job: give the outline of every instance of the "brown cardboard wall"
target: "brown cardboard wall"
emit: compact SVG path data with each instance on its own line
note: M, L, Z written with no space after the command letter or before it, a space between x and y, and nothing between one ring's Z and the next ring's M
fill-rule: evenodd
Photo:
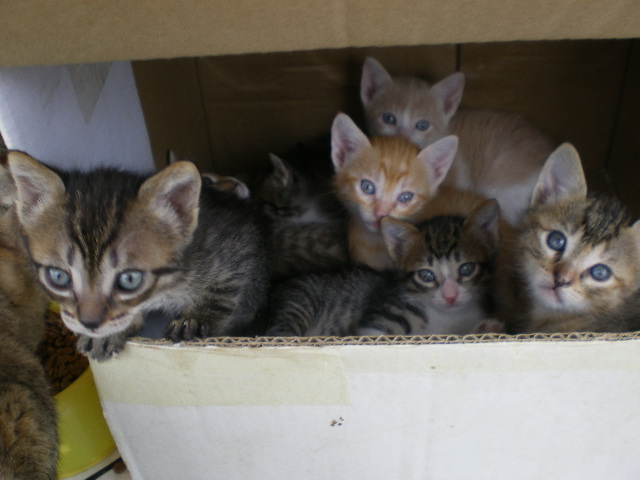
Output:
M154 150L163 156L168 147L176 149L181 156L192 158L203 168L232 174L266 168L268 151L283 152L294 147L297 142L307 142L328 134L332 119L338 111L345 111L360 123L362 119L359 95L359 86L362 62L367 55L374 55L393 74L417 75L435 81L458 69L465 73L467 80L463 102L465 106L505 109L522 113L559 141L569 141L575 144L582 156L591 186L600 189L608 187L606 176L602 175L613 140L631 49L631 40L524 42L331 50L209 57L194 60L136 62L135 69L145 111L156 118L148 122Z
M617 193L623 201L633 209L636 214L640 215L640 196L638 187L640 180L640 46L640 40L634 40L630 53L628 69L625 85L621 102L620 113L612 148L608 170Z

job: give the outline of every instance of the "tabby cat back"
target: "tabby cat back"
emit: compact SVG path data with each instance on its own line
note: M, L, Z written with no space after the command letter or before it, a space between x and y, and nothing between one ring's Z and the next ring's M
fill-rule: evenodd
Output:
M420 148L424 148L446 135L458 135L460 143L458 154L443 184L459 188L472 190L487 198L496 198L501 207L504 219L513 225L517 225L528 206L531 195L544 162L553 149L553 143L536 128L521 116L514 113L485 110L458 110L464 89L465 78L462 73L455 73L430 86L427 82L415 77L392 77L376 59L369 57L364 62L361 81L361 96L370 135L401 135Z
M395 268L381 272L364 267L355 266L331 273L306 275L288 281L275 289L270 309L271 326L266 334L272 336L407 335L462 334L487 331L496 328L489 316L493 310L490 290L499 237L499 209L495 201L487 201L481 205L467 218L456 216L437 217L418 228L407 222L389 217L381 219L381 231Z
M49 302L35 280L31 265L18 234L18 227L15 209L11 208L0 216L0 479L56 480L57 476L58 442L55 405L51 396L49 383L41 362L36 353L37 347L44 334L45 314Z
M79 334L78 349L99 361L110 358L123 349L126 339L141 329L144 313L158 309L174 315L166 335L174 341L237 333L249 324L265 299L268 286L267 227L264 217L246 202L229 193L201 187L201 176L191 162L178 162L147 178L129 173L106 169L86 173L53 171L22 152L10 152L8 158L8 166L17 187L17 210L22 232L40 283L51 298L60 305L62 319L69 329Z
M446 137L421 150L401 137L374 137L369 139L346 114L338 114L332 125L332 158L335 170L335 188L338 196L349 213L349 224L348 229L349 249L352 260L378 270L390 268L393 263L387 252L381 233L381 221L383 217L389 216L414 223L424 219L426 205L434 197L454 158L458 142L455 136Z
M589 194L578 154L570 144L563 144L549 157L534 191L529 212L525 217L519 237L520 260L518 269L528 298L527 309L520 323L515 325L513 330L531 332L568 332L579 331L612 332L640 329L640 222L633 223L630 214L617 200L599 195Z

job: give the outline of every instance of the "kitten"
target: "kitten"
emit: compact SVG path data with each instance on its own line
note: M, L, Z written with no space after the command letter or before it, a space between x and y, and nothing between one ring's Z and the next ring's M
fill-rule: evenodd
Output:
M306 223L289 222L280 220L273 220L271 226L271 256L272 274L274 281L305 273L332 270L343 267L350 262L348 249L347 228L345 221Z
M297 223L322 223L340 220L344 217L344 213L331 188L330 180L322 178L316 173L303 171L271 152L269 156L273 169L259 184L256 195L257 200L267 214L274 219Z
M329 178L325 179L321 172L304 170L272 153L269 156L273 167L271 172L258 183L256 201L270 218L273 250L271 254L272 272L275 280L307 272L315 272L338 268L348 263L345 212L331 189ZM302 158L314 161L313 155L303 153Z
M223 176L213 172L205 172L201 174L203 186L226 192L232 193L239 198L244 199L248 199L250 196L250 191L247 185L237 178L230 176ZM167 166L180 161L174 151L170 149L167 153Z
M423 80L413 77L392 77L378 61L368 56L364 63L361 81L361 99L364 106L367 124L370 135L401 135L422 149L446 135L458 135L460 144L458 154L443 184L466 190L470 189L487 198L496 198L501 206L504 219L513 225L517 225L527 208L533 190L544 162L554 148L552 142L521 116L514 113L485 110L458 110L464 87L464 74L457 72L431 86Z
M58 443L55 405L51 396L49 383L43 367L36 353L36 349L44 334L45 314L49 302L35 281L31 266L18 234L19 229L14 207L0 216L0 478L7 479L52 480L57 478Z
M87 173L71 172L56 173L22 152L9 152L8 166L17 188L17 211L23 235L39 280L45 290L60 306L62 319L68 328L79 334L78 349L97 360L106 360L119 352L128 338L141 329L144 313L158 309L175 316L168 327L167 336L174 341L203 337L232 334L249 324L266 297L268 273L266 236L268 227L258 210L231 194L201 187L201 176L191 162L178 162L149 177L107 169Z
M378 270L390 268L393 263L387 252L381 233L381 219L387 215L414 223L425 218L425 206L434 197L452 162L456 152L457 140L455 136L446 137L421 150L401 137L376 137L368 139L346 114L338 114L332 125L332 158L335 170L335 188L338 196L349 213L348 235L349 239L349 249L352 260Z
M488 330L487 314L491 313L490 284L498 243L499 206L492 199L479 206L469 217L451 216L438 217L417 228L407 222L389 217L381 219L381 231L395 268L381 272L357 266L331 273L302 276L279 286L272 297L271 316L272 325L266 333L270 336L415 335L448 334L464 334Z
M627 210L615 199L589 194L578 154L570 144L562 144L547 160L533 194L530 210L525 217L519 237L520 260L518 264L518 271L525 286L528 299L524 323L513 325L512 330L532 332L563 332L586 331L605 332L626 331L640 328L640 222L633 223Z

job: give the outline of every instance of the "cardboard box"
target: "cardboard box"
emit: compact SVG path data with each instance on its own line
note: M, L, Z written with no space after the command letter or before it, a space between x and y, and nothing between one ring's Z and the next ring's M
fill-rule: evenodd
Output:
M173 347L165 341L132 340L118 360L92 365L108 424L134 479L321 479L338 478L397 479L640 478L639 455L640 336L592 334L526 337L402 338L372 342L355 339L266 340L218 339ZM419 74L435 80L455 70L466 71L468 80L464 104L506 108L522 112L559 139L572 141L582 154L592 189L614 189L635 211L640 213L639 180L640 64L640 3L626 0L533 2L524 0L362 2L280 1L269 5L259 1L123 2L69 0L61 4L37 0L2 5L0 66L39 65L132 60L156 164L161 166L167 147L223 174L266 166L268 150L285 150L297 141L327 132L334 115L341 110L359 116L358 81L363 57L376 55L393 73Z
M279 341L216 341L177 348L158 342L131 342L116 361L92 365L108 424L134 479L448 479L637 479L640 419L636 406L640 391L640 338L636 335L573 335L541 340L471 341L456 339L400 339L372 344L350 339Z

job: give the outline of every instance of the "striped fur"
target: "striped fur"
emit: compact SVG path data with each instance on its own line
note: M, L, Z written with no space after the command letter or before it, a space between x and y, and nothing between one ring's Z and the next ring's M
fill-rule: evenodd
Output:
M78 349L99 360L108 359L122 349L127 338L142 328L144 313L153 310L162 310L175 315L166 335L174 341L235 333L250 323L266 296L268 271L266 237L267 221L251 206L234 195L209 188L201 189L201 177L191 162L177 162L149 178L113 170L99 170L88 173L72 172L57 174L24 154L12 152L9 157L9 167L17 185L18 212L25 239L40 282L51 297L60 304L62 319L70 329L80 334ZM52 281L52 270L58 276L62 272L70 277L69 285L61 286ZM127 281L142 277L136 288L123 288Z
M53 480L57 478L58 439L56 420L56 410L45 371L36 353L36 349L44 334L45 314L49 302L35 280L29 260L21 244L15 209L10 209L0 217L0 479Z
M519 248L520 256L518 272L525 287L527 308L519 322L512 328L516 331L538 332L605 331L626 331L640 328L640 224L632 222L631 215L617 200L600 195L588 194L578 153L568 144L564 144L551 155L543 171L533 196L531 209L525 218L519 236Z
M332 157L336 173L334 182L337 195L349 213L349 247L352 260L378 270L392 267L392 262L387 254L380 230L381 220L385 215L412 222L423 220L425 207L435 195L451 164L457 148L457 138L447 137L421 151L401 137L381 137L367 138L345 114L339 114L334 121L332 129Z
M331 273L307 275L288 281L276 288L272 296L269 317L271 324L267 335L280 336L375 335L385 334L392 335L463 334L472 332L487 319L491 305L489 294L493 265L497 252L499 211L496 203L490 200L466 219L458 216L438 217L417 228L406 222L386 217L381 224L386 246L395 264L395 269L381 272L364 267L355 266ZM440 287L446 280L448 289L453 284L453 293L448 292L450 302L444 301ZM458 274L461 265L470 265L473 261L474 267L468 276ZM434 273L433 281L425 281L423 273L427 270ZM443 264L452 265L449 281L441 274L448 271Z
M523 117L515 113L486 110L458 109L463 95L465 77L461 72L454 73L432 85L416 77L392 77L378 61L370 57L364 62L361 83L361 96L370 135L400 135L422 149L439 139L452 134L459 138L460 143L456 158L443 184L460 189L470 189L487 198L495 198L499 203L505 220L514 226L518 225L527 208L530 197L544 162L553 149L553 142ZM394 122L389 122L389 115L393 115Z

